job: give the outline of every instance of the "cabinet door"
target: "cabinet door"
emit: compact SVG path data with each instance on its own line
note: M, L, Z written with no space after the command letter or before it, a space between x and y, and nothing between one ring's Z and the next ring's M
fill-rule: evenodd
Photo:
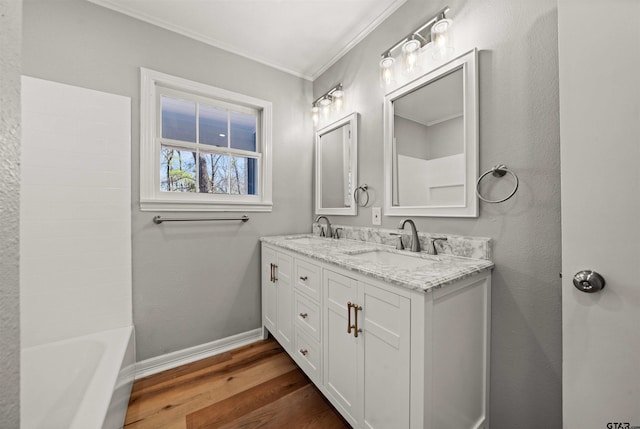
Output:
M359 390L358 363L359 352L358 339L351 333L347 333L348 323L348 302L354 303L357 298L357 281L325 269L323 278L324 312L324 385L330 400L337 407L352 426L358 427L361 398Z
M276 334L277 314L277 293L276 284L274 280L274 268L277 263L276 251L263 245L262 250L262 314L263 324L272 334Z
M406 298L368 284L360 282L358 286L358 304L363 307L359 314L359 325L363 331L360 335L363 352L362 367L364 390L364 427L375 429L399 428L409 428L410 408L410 300Z
M287 351L291 350L292 345L293 317L293 291L292 274L293 262L290 256L277 252L276 273L276 277L275 281L277 294L277 310L276 337Z

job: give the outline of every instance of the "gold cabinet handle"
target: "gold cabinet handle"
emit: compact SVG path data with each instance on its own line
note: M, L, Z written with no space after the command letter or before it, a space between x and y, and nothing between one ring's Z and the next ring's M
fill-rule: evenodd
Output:
M308 279L308 277L306 276L302 276L298 278L303 281L307 281Z
M358 328L358 311L362 310L362 307L352 303L348 301L347 305L348 315L348 326L347 333L351 333L353 329L354 337L358 338L357 337L359 332L363 330ZM352 307L354 310L354 324L351 324L351 311Z
M300 349L299 352L301 355L306 356L308 354L308 350L306 349Z
M351 304L354 309L355 318L355 323L353 327L354 329L354 337L358 338L358 333L363 331L362 330L358 328L358 311L362 311L362 307L357 305L358 304Z
M306 313L300 313L299 315L301 318L306 319L308 316L308 314Z
M273 270L274 264L272 263L270 263L270 282L274 283L274 277Z
M275 284L278 280L277 276L277 272L278 266L275 264L273 264L273 281Z

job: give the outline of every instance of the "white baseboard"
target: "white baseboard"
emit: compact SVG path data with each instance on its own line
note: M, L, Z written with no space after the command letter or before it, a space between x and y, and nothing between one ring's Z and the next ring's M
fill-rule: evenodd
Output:
M263 328L256 329L217 340L204 344L173 352L141 361L136 363L135 379L138 379L170 369L189 363L212 356L255 342L263 339Z

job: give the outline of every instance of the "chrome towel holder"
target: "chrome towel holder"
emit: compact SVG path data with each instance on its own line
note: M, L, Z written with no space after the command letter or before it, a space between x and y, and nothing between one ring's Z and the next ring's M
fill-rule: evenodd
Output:
M160 216L155 216L153 219L153 223L158 224L165 222L180 222L203 221L238 221L247 222L250 218L246 215L239 217L229 217L221 218L223 217L209 218L164 218Z
M516 192L518 188L519 184L519 180L516 174L512 170L508 169L505 164L498 164L491 169L482 174L478 179L476 185L476 194L478 198L485 202L490 203L501 203L511 198ZM511 174L515 181L515 185L512 191L509 195L504 198L495 200L490 200L482 196L480 192L480 183L487 175L491 174L495 177L504 177L507 173Z
M362 184L364 185L359 186L354 190L353 197L355 202L357 206L364 207L366 207L369 201L368 185L366 184ZM366 196L366 200L365 200L364 204L360 204L360 199L358 193L358 191L362 191Z

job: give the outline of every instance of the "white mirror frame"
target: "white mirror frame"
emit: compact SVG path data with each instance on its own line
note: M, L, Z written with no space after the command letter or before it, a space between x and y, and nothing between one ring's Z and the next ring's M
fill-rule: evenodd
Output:
M384 215L393 216L473 217L478 217L478 199L475 192L476 180L478 176L478 146L479 138L478 115L478 92L477 49L470 51L429 72L386 95L384 101L384 145L385 205ZM392 154L394 133L394 101L403 96L459 68L463 69L464 136L465 170L465 182L464 189L465 201L464 205L446 206L396 206L392 205L393 173L393 158Z
M354 200L353 193L357 185L357 180L358 176L357 172L358 144L358 113L354 112L316 131L315 136L315 213L327 215L349 215L353 216L357 215L357 202ZM351 180L351 188L350 193L351 207L338 208L336 207L322 207L322 160L321 151L322 147L321 136L345 125L350 124L351 135L350 138L350 160Z

